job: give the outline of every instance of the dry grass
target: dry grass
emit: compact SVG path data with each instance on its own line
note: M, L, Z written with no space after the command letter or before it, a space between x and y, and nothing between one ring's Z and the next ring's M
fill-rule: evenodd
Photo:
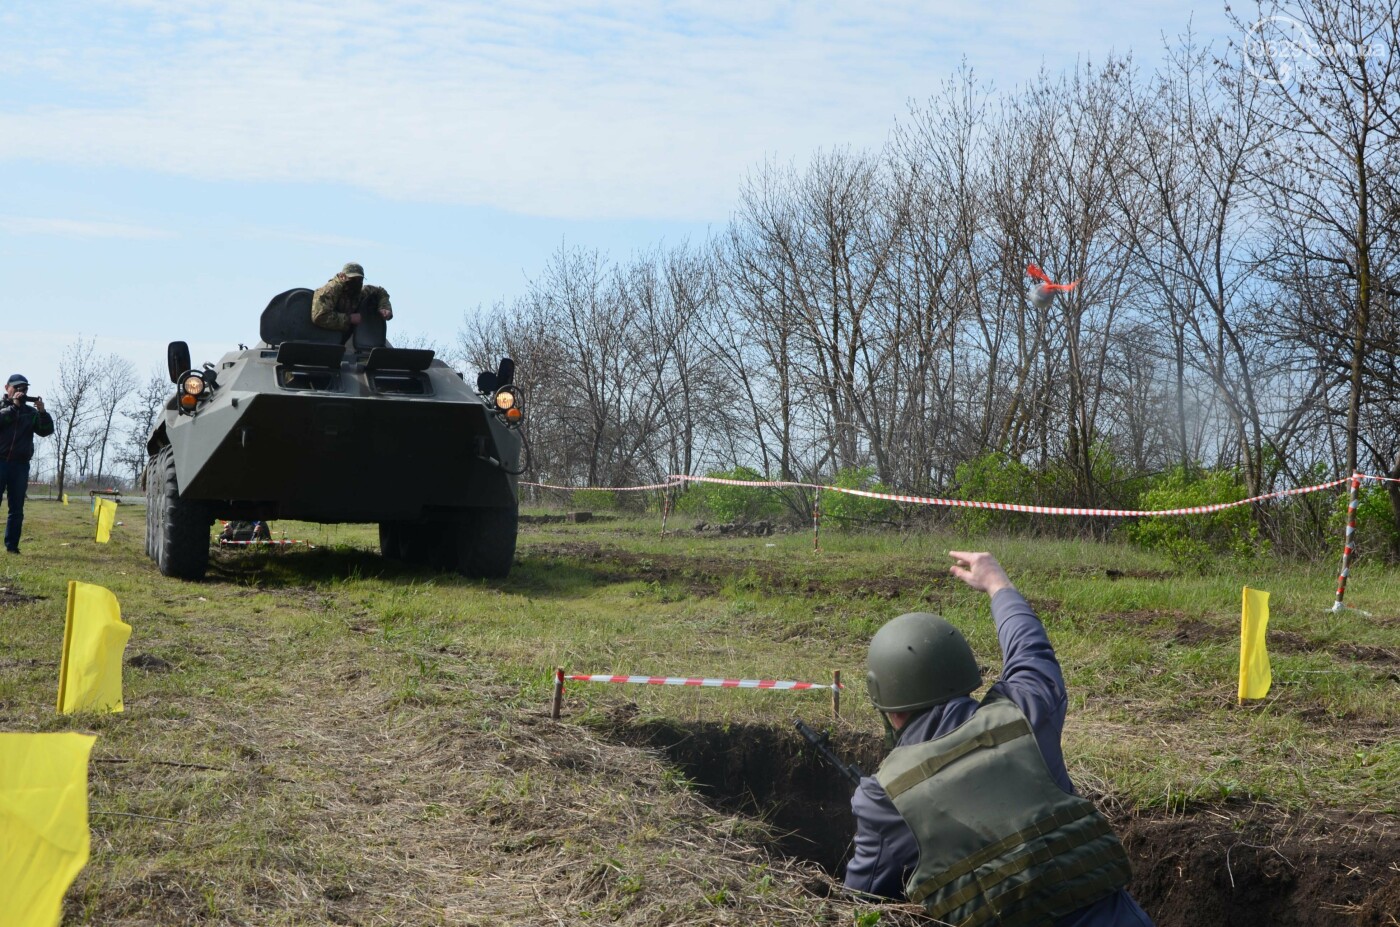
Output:
M787 728L794 713L816 721L826 703L789 694L572 689L564 724L545 719L548 667L825 678L833 666L857 673L871 628L897 611L932 603L969 628L979 651L994 648L981 603L945 585L926 561L942 546L938 540L842 542L814 560L803 537L728 542L675 538L659 553L653 528L561 526L526 534L516 574L505 584L482 584L385 565L369 552L373 533L363 528L297 529L342 547L281 557L222 556L210 581L192 585L159 577L142 555L138 514L108 547L93 546L85 511L34 504L24 559L0 561L1 717L5 730L91 730L99 735L91 772L93 859L69 895L68 922L110 925L251 924L848 924L877 910L843 895L819 867L773 854L773 833L754 819L715 811L659 754L609 741L590 720L635 697L644 716ZM1323 627L1288 595L1276 596L1278 624L1299 639L1275 668L1290 683L1261 708L1241 712L1228 703L1229 639L1212 629L1185 640L1166 626L1228 622L1239 592L1234 576L1189 584L1142 577L1103 588L1093 549L1050 549L1044 561L1013 545L1007 559L1021 566L1062 650L1076 696L1067 739L1074 775L1125 820L1145 806L1174 813L1204 800L1263 801L1271 807L1311 793L1354 812L1394 811L1398 793L1391 655L1400 643L1395 615ZM57 718L52 711L66 579L94 581L115 591L133 628L124 715ZM843 731L877 730L856 682ZM917 922L913 908L879 906L880 925ZM1378 598L1400 585L1389 573L1368 577Z

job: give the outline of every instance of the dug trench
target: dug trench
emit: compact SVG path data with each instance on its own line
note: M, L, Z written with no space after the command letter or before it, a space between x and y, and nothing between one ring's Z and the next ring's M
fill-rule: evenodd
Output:
M1321 810L1297 815L1242 800L1159 811L1110 812L1110 817L1131 858L1134 876L1128 889L1160 927L1396 927L1400 922L1400 822L1395 815ZM853 824L849 803L852 787L793 729L753 724L634 720L624 710L607 721L605 735L627 744L661 751L705 799L722 810L758 818L768 825L769 851L815 862L839 880L852 848ZM839 729L831 733L830 746L846 761L872 773L886 753L880 736ZM1105 808L1102 796L1090 796Z

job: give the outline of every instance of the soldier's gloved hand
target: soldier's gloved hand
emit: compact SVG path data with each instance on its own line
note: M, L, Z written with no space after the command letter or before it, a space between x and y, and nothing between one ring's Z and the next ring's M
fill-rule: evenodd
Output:
M358 313L353 313L349 315L349 320L351 324L356 325L360 324L361 320L361 315Z

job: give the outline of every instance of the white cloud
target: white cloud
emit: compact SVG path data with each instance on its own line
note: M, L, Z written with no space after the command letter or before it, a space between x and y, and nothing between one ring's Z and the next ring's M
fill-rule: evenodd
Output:
M20 75L46 92L22 102L0 103L0 157L131 167L209 179L342 183L393 198L492 206L516 213L573 217L724 218L743 172L768 156L805 158L817 146L879 144L907 99L924 97L965 56L1004 86L1006 74L1028 75L1045 56L1082 48L1085 21L1026 6L975 7L899 0L862 6L856 14L835 3L565 2L399 4L393 0L131 0L106 5L93 22L77 22L44 4L0 42L0 74ZM1187 14L1163 1L1168 27Z
M171 233L161 229L145 226L122 223L58 218L44 218L9 216L0 216L0 232L18 236L47 235L75 238L104 238L145 240L171 237Z

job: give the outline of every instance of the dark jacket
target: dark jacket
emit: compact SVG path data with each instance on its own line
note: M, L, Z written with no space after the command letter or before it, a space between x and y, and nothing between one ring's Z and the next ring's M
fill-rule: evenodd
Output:
M0 400L0 460L7 462L27 462L33 457L33 438L37 436L44 437L52 435L55 429L53 419L47 412L41 413L30 404L16 405L7 396Z
M1026 715L1053 779L1069 794L1074 792L1063 758L1061 736L1067 708L1067 696L1062 673L1045 629L1027 602L1016 590L1007 588L993 597L991 608L1005 662L1001 678L991 687L1012 699ZM905 883L918 861L918 842L873 775L862 779L851 801L857 825L854 854L846 869L845 884L850 889L894 899L903 899ZM1058 920L1056 927L1151 927L1151 921L1126 891L1122 891ZM952 731L968 720L979 706L979 702L965 695L915 716L900 732L899 743L904 745L924 742Z

